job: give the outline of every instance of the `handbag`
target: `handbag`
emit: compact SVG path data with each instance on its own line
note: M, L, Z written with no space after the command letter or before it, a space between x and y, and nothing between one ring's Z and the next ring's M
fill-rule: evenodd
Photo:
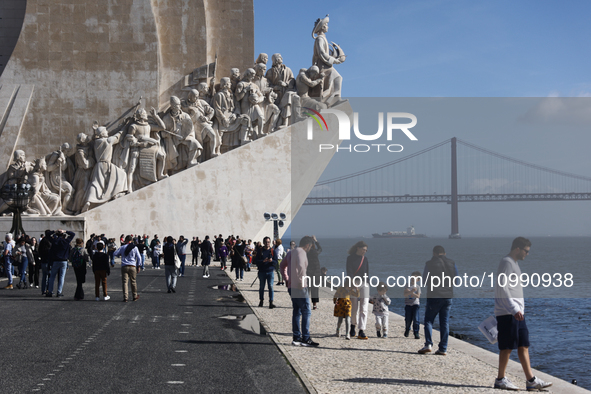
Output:
M245 264L249 263L248 262L248 260L246 256L244 255L238 255L238 256L242 261ZM237 251L232 248L232 252L233 254L237 253Z
M19 251L21 250L14 250L17 249L13 247L12 254L11 259L12 257L13 262L17 264L21 264L23 259L21 258L23 257L21 252Z
M175 267L177 270L180 269L181 265L181 261L177 253L176 248L175 246L174 248L174 253Z

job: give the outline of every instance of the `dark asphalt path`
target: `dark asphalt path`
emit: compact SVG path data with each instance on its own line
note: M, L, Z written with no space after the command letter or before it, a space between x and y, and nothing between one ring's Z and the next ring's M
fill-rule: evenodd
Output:
M185 392L238 393L300 393L306 391L269 337L255 332L260 328L257 320L253 330L247 325L252 315L242 322L247 328L240 328L235 317L253 314L249 306L234 297L240 294L208 287L231 283L225 273L212 267L210 279L203 279L201 268L187 267L185 277L179 278L176 295L166 293L164 270L147 269L137 275L140 298L137 302L122 303L120 270L118 265L108 278L110 301L94 301L94 279L90 268L84 288L86 300L74 302L75 280L71 267L67 272L63 298L44 298L39 289L17 290L0 290L0 345L2 350L0 362L0 393L31 392L60 393L181 393Z

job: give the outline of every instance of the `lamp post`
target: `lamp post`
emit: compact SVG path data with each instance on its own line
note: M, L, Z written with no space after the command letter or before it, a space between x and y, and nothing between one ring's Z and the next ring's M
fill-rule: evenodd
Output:
M272 213L264 212L264 217L266 221L273 221L274 230L273 235L273 240L278 239L279 237L279 227L283 227L284 225L284 220L286 220L286 214L281 212L278 216L276 213Z
M21 213L26 210L35 193L30 184L20 181L16 183L6 183L1 187L0 196L11 209L13 212L13 216L12 227L10 231L14 236L14 239L18 239L20 236L25 234L22 224Z

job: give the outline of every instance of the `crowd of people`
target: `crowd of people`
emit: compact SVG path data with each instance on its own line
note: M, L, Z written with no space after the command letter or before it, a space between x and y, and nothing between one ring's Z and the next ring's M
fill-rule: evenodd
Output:
M326 275L326 268L320 268L319 255L323 250L315 236L304 236L297 247L293 240L286 251L280 239L272 240L266 236L261 243L242 239L238 236L206 236L202 242L197 236L190 242L182 235L177 239L167 235L162 246L157 234L151 241L147 235L120 235L120 247L115 244L116 239L94 234L85 242L78 237L73 248L71 243L75 236L74 232L61 230L48 230L38 239L24 235L13 241L12 233L7 234L1 250L3 274L9 279L5 289L41 288L41 295L52 298L57 277L57 297L63 297L63 285L69 261L74 271L77 283L74 300L84 300L83 284L86 279L87 267L91 267L95 278L95 299L99 302L101 285L103 301L109 300L107 278L115 264L115 257L120 257L124 303L128 301L128 283L130 283L133 302L139 299L136 276L145 266L147 257L151 259L153 269L159 269L163 260L168 293L176 293L177 278L185 276L187 245L193 257L191 265L198 265L201 258L204 279L210 277L209 267L212 261L220 261L220 270L226 270L228 261L237 281L244 280L244 271L249 271L254 264L258 270L260 308L264 306L265 290L268 290L269 308L274 309L274 286L285 284L292 300L292 345L315 347L320 345L310 337L310 316L319 301L319 286L312 279ZM377 338L388 338L390 300L386 283L380 282L377 287L377 294L370 295L369 274L368 245L360 240L349 249L345 267L348 279L334 294L334 316L338 318L335 336L340 337L343 320L345 324L345 338L367 339L368 304L372 304ZM433 248L431 260L427 261L422 274L418 271L412 272L410 281L404 289L405 325L404 336L408 337L412 328L415 339L420 339L419 318L421 287L427 287L424 327L425 345L417 352L423 355L433 351L432 324L439 315L440 339L435 355L447 356L449 332L449 316L453 301L453 284L433 285L433 278L444 275L451 278L459 276L455 262L447 257L444 247L438 245ZM523 292L522 287L501 287L497 283L495 290L495 311L498 332L499 368L494 388L513 390L519 389L504 376L511 351L516 348L527 380L526 389L541 389L552 386L533 375L529 358L529 332L525 322ZM510 253L500 262L497 275L521 274L518 261L525 259L531 248L531 241L519 236L513 241ZM15 271L19 280L19 284L12 285Z
M156 233L151 240L149 235L143 234L129 235L121 234L118 245L115 238L107 238L105 234L93 234L85 241L78 237L71 246L75 236L73 232L61 230L54 231L48 230L38 238L23 235L15 241L12 234L6 234L5 241L0 247L2 263L0 267L1 274L8 278L6 290L36 288L41 290L41 295L51 298L54 294L55 279L57 282L56 297L63 297L63 286L66 273L69 266L73 268L77 283L74 300L84 300L83 285L86 281L87 269L91 267L95 278L95 300L101 300L100 288L102 285L102 299L110 300L107 289L107 278L116 263L115 258L120 258L123 290L123 302L128 300L128 283L130 284L133 300L139 299L136 282L137 273L146 269L149 259L153 269L159 269L164 265L168 293L176 292L177 277L185 277L186 258L189 251L192 256L191 265L202 265L204 278L210 278L209 267L212 261L220 262L221 269L226 270L230 259L230 271L236 271L236 280L243 280L244 271L250 271L253 264L257 265L260 273L266 272L265 280L261 280L261 293L266 282L269 289L271 308L273 297L273 272L278 272L280 263L285 253L280 239L275 240L273 247L269 247L270 241L267 237L262 243L245 240L233 235L224 238L221 234L214 236L212 241L208 235L202 240L194 236L191 242L182 235L177 238L168 235L161 241ZM13 284L14 275L20 280L17 284ZM280 280L277 285L284 284Z

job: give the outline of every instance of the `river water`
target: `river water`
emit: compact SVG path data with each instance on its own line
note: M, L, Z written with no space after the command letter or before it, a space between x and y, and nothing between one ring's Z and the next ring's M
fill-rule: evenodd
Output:
M544 238L531 238L532 243L531 252L520 264L523 273L534 279L534 284L524 288L525 302L525 313L530 333L530 354L533 367L570 382L575 378L580 386L591 389L591 380L587 357L591 356L591 248L588 238L580 237L566 238L548 237ZM450 330L456 333L466 335L469 342L498 354L497 345L491 345L476 327L486 318L494 314L494 291L491 287L491 273L496 273L499 261L508 253L512 242L512 238L467 238L456 240L430 238L416 239L341 239L318 239L324 251L320 255L321 266L326 267L329 275L343 275L348 248L359 240L364 240L368 245L367 257L370 263L370 275L386 283L389 277L408 276L414 271L423 271L425 262L430 259L433 246L442 245L446 250L447 256L456 262L460 276L468 278L468 284L454 290L455 297L451 311ZM401 288L394 286L387 292L392 301L390 311L404 315L404 305ZM424 311L426 299L421 298L421 338L423 329ZM572 274L572 282L564 280L567 273ZM552 281L541 281L550 277L544 274L552 275ZM390 284L394 284L394 280L390 277ZM436 318L435 329L439 325ZM435 344L439 340L435 334ZM516 351L513 356L517 362ZM427 294L424 288L423 297Z

